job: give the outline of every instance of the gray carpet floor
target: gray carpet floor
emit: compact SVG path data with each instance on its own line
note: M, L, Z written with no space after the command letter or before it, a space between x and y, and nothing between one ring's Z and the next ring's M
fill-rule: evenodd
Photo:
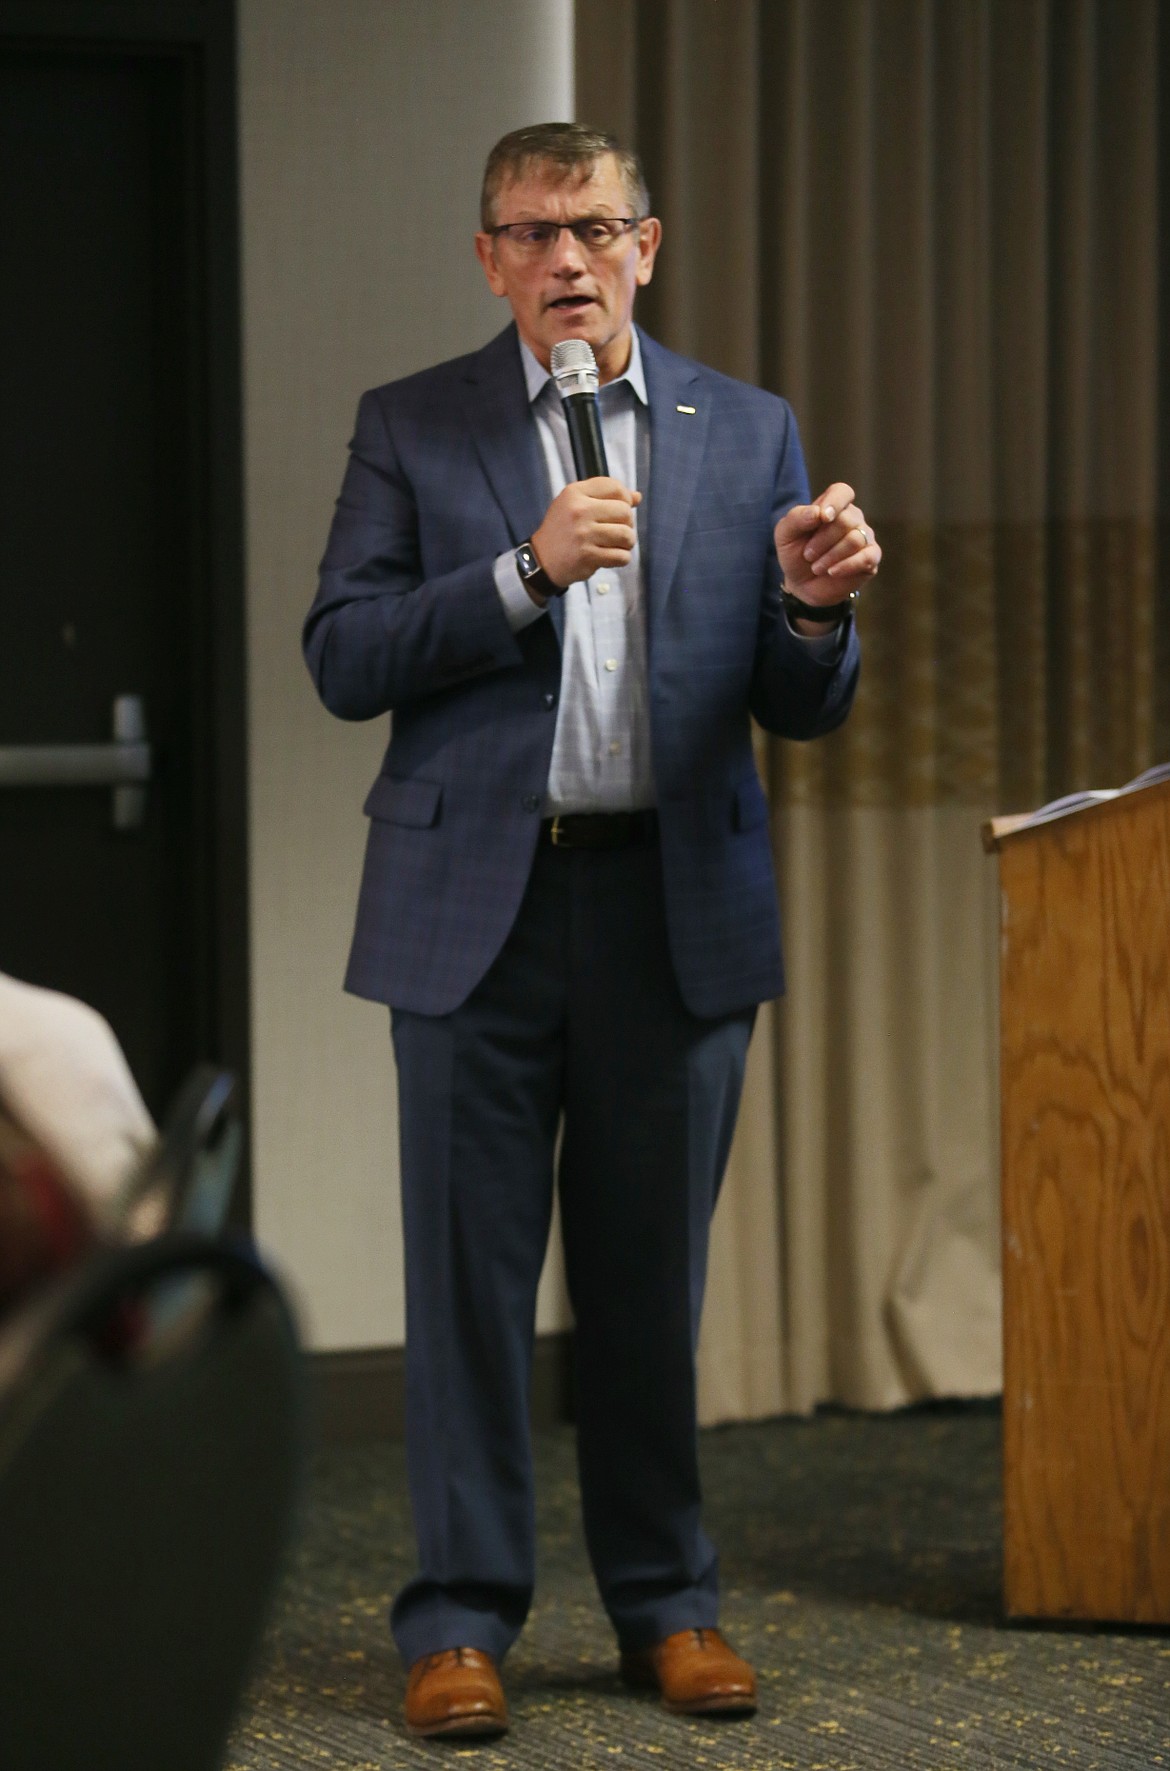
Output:
M618 1682L612 1637L592 1586L579 1525L572 1431L566 1428L537 1435L539 1578L534 1613L504 1669L513 1727L502 1741L477 1746L414 1742L399 1721L404 1680L385 1626L390 1596L411 1568L402 1447L359 1447L322 1453L313 1474L300 1544L228 1760L229 1771L287 1771L293 1767L433 1767L474 1758L478 1770L560 1768L769 1767L781 1771L970 1771L1006 1767L1141 1768L1170 1767L1170 1633L1118 1628L1009 1626L1000 1613L999 1419L993 1407L919 1409L885 1418L841 1413L709 1431L702 1438L708 1525L722 1552L725 1632L758 1667L762 1704L755 1720L714 1724L667 1717L653 1697L630 1694Z

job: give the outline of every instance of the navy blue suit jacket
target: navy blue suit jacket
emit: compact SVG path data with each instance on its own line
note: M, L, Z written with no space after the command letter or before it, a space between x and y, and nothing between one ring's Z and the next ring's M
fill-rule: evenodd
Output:
M495 558L537 529L548 502L547 477L525 386L515 328L510 326L482 350L365 394L304 640L308 664L324 704L339 717L361 720L392 712L392 734L382 769L364 804L371 825L346 988L359 995L425 1014L446 1014L465 1000L498 953L514 921L532 864L551 754L560 681L560 604L517 634L508 625L492 575ZM646 578L651 731L671 953L682 995L692 1013L711 1017L778 995L783 985L768 810L752 757L750 715L771 731L800 740L826 732L844 720L854 694L859 654L853 630L836 665L818 663L783 620L772 529L780 514L809 495L796 425L786 402L669 352L641 333L651 428L651 477L637 520Z

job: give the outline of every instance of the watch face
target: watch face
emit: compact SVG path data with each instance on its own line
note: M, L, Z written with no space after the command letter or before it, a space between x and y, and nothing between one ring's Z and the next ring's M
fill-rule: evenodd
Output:
M526 543L517 549L516 558L521 576L526 578L532 576L540 570L539 564L531 547Z

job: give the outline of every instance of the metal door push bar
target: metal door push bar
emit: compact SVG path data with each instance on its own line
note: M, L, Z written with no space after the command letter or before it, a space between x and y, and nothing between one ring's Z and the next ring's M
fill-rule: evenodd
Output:
M0 788L108 786L113 789L113 824L118 829L134 829L145 821L146 787L152 776L152 748L146 737L146 720L141 696L120 694L113 703L113 741L102 744L23 745L0 746Z

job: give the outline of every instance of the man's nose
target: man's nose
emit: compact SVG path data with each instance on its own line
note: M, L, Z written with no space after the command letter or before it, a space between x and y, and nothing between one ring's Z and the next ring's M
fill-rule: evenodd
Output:
M551 249L551 267L559 274L574 274L584 271L587 267L585 249L569 227L562 227L556 237Z

